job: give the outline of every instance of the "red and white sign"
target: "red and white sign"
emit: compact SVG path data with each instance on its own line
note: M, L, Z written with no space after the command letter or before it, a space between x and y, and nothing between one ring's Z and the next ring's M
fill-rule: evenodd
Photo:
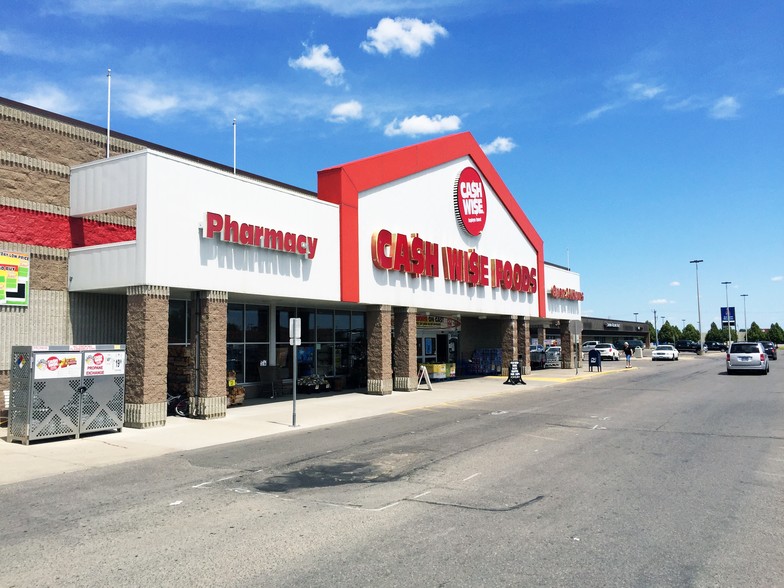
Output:
M82 357L80 353L66 353L59 352L55 353L37 353L34 355L35 377L37 379L80 378L82 374Z
M467 233L473 236L479 236L484 228L487 220L487 202L484 184L477 170L471 167L466 167L460 173L455 182L454 197L455 212L458 223Z
M562 288L554 286L550 289L549 293L551 297L559 299L582 301L584 300L584 293L575 290L570 288Z
M125 371L125 351L105 351L86 354L85 361L85 376L114 375L122 375Z

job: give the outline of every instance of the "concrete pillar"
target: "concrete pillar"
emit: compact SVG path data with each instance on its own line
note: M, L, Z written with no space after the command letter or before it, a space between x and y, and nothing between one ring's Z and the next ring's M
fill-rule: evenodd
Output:
M519 317L517 321L517 338L518 354L522 356L521 373L525 375L530 374L532 370L530 352L531 339L530 332L530 319L526 317Z
M395 308L394 315L394 331L395 335L394 346L394 376L393 389L401 391L413 391L417 389L416 329L416 308Z
M536 335L538 342L538 344L544 347L545 346L545 342L546 330L544 325L538 325L536 328Z
M575 367L574 362L573 337L569 328L569 320L561 320L560 323L561 347L561 360L562 368L567 369L572 369Z
M199 348L198 395L192 398L189 412L192 417L202 419L212 419L226 417L227 396L226 351L227 341L227 315L228 293L224 291L208 291L200 293L197 312L199 313L199 329L197 335Z
M127 288L126 392L125 403L125 427L142 429L162 426L166 424L167 403L166 399L169 298L170 292L168 287L161 286L141 285Z
M518 354L518 329L517 316L501 317L502 339L501 343L502 357L501 376L508 376L509 366L510 361L517 360Z
M391 394L393 388L392 365L392 310L390 305L381 305L368 308L366 315L366 323L368 343L367 358L367 388L368 394L377 395Z

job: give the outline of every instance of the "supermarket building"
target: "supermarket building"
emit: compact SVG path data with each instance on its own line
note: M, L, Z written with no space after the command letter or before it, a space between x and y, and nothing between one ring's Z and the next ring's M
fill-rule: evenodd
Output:
M311 192L115 133L107 159L104 129L1 98L0 102L0 254L28 256L27 305L0 304L0 389L7 389L11 345L126 343L127 347L125 426L144 428L165 425L167 389L184 389L191 397L190 413L198 419L225 416L227 371L232 371L251 397L265 395L290 381L295 361L300 375L322 374L338 389L359 389L375 395L418 388L418 366L427 364L433 377L504 372L510 361L521 358L525 372L530 372L529 345L555 335L566 349L571 349L570 321L580 320L580 275L544 261L543 241L470 133L446 136L318 172L318 192ZM289 341L289 318L302 319L302 344L294 358ZM573 367L571 354L564 353L563 367Z

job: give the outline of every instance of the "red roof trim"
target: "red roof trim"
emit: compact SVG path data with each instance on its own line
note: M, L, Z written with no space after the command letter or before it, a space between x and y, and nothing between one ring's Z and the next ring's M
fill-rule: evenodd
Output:
M479 145L470 133L464 132L417 144L324 170L318 172L318 198L340 205L341 289L341 299L347 302L359 302L358 203L359 193L466 156L470 157L479 169L536 252L537 263L539 315L546 316L546 294L544 284L544 264L543 241Z

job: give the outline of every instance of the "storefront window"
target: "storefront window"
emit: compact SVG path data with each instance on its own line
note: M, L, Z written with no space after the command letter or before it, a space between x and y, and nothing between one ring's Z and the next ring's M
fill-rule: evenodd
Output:
M251 383L260 381L258 366L262 360L268 361L269 347L269 308L265 306L230 303L227 309L227 371L235 371L237 383Z
M244 323L243 317L244 311L244 305L240 304L229 304L227 312L227 341L232 342L241 342L245 339L243 337Z
M189 344L189 331L188 327L189 319L189 302L186 300L169 300L169 307L168 334L168 343L178 345Z
M278 307L276 317L276 366L287 368L288 377L293 377L293 366L291 360L291 347L288 343L289 337L289 319L295 317L301 318L301 343L297 351L297 365L298 377L315 373L325 376L344 375L356 387L364 385L366 378L366 351L365 312L336 311L325 309Z
M332 310L318 310L316 325L317 327L316 340L320 342L334 342L334 315Z

